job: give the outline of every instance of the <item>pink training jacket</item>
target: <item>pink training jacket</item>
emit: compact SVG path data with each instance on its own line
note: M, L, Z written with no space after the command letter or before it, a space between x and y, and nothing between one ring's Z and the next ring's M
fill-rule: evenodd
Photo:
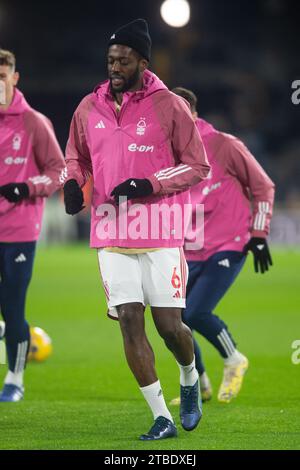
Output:
M235 251L242 251L251 236L264 238L268 235L274 200L274 184L250 152L240 140L231 135L217 131L208 123L201 119L197 119L196 124L201 135L211 167L211 171L206 180L198 184L191 189L191 197L194 216L196 204L204 204L204 245L202 249L190 251L184 250L188 261L204 261L217 252L230 250ZM191 241L194 236L191 232L186 235L187 241Z
M202 142L190 112L182 98L170 92L157 76L149 71L144 71L144 85L141 91L124 93L121 111L117 115L108 80L99 85L92 94L85 97L76 110L72 120L66 152L68 179L76 179L81 188L92 173L94 182L92 202L91 247L117 246L138 248L159 247L177 247L183 245L185 231L177 224L179 217L175 216L168 219L167 213L170 208L182 210L185 204L189 202L189 188L205 178L210 169ZM153 195L138 200L128 201L128 208L124 202L117 210L110 195L115 186L130 178L149 178L154 189Z
M5 198L0 196L0 242L24 242L37 240L40 232L44 198L50 195L62 185L65 174L65 165L63 155L57 141L50 121L44 116L30 107L19 90L15 89L14 100L7 110L0 110L0 185L17 182L25 182L29 185L30 198L17 204L8 202Z

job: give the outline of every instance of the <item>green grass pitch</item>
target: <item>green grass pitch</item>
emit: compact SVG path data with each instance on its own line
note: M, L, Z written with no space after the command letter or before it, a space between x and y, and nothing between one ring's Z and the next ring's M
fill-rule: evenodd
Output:
M236 282L218 307L217 312L228 323L241 351L248 356L251 363L240 395L228 405L218 403L216 396L222 373L222 362L216 351L205 341L201 340L208 373L211 377L215 393L212 401L204 406L204 414L198 429L191 433L184 432L179 423L178 408L172 406L172 412L178 426L179 438L151 443L138 442L138 436L150 428L152 416L125 362L118 323L107 319L105 301L99 278L96 253L85 246L61 247L39 248L27 304L28 317L32 325L43 327L52 337L54 348L53 356L43 364L29 364L26 373L26 391L24 401L16 404L0 404L0 449L142 449L161 450L230 449L300 449L300 366L292 363L292 342L300 337L299 278L300 252L273 250L274 267L270 273L263 275L254 274L251 258ZM167 401L178 395L179 373L176 363L154 329L149 311L147 317L147 331L155 352L157 368ZM0 366L1 383L6 371L5 366Z

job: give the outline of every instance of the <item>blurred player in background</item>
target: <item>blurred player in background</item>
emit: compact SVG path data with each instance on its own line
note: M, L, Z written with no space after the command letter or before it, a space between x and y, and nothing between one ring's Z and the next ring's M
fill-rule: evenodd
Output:
M47 118L30 107L21 92L16 88L20 76L16 69L15 56L9 51L0 49L0 82L1 86L0 123L0 278L0 308L5 324L5 336L9 370L5 378L4 387L0 395L0 402L15 402L23 398L24 393L23 376L30 339L29 327L25 319L25 301L28 286L31 278L36 244L40 231L45 197L49 196L62 185L65 165L63 157L50 122Z
M218 394L218 401L227 403L238 394L242 384L243 377L248 367L248 359L236 349L236 344L227 326L213 311L233 283L243 266L248 252L253 252L255 272L267 272L272 262L267 241L274 200L274 184L242 142L235 137L218 131L205 121L197 116L197 98L192 91L178 87L172 91L187 100L190 105L193 117L203 141L211 168L211 172L206 180L191 188L191 196L194 209L196 204L204 204L204 247L198 251L185 251L189 269L189 276L187 290L187 304L183 317L185 323L203 336L217 349L224 360L224 370L223 379ZM196 366L199 373L203 401L208 400L212 397L212 388L205 369L198 344L194 339ZM175 399L170 403L177 404L180 399Z
M178 97L171 93L159 79L147 69L150 58L151 40L145 20L138 19L122 27L113 34L108 45L108 71L109 79L99 85L94 92L82 100L73 117L66 153L68 180L64 187L66 212L73 215L83 208L82 188L91 172L95 181L92 202L91 246L97 248L102 279L109 307L109 314L119 320L127 361L154 416L154 423L149 432L141 436L140 440L153 440L176 436L177 432L173 419L167 407L155 369L153 352L145 333L144 314L145 306L149 303L157 330L176 359L180 369L181 399L180 417L183 428L190 431L198 425L201 415L198 374L195 368L192 335L190 330L182 322L182 309L185 305L186 265L182 250L183 234L177 239L172 230L165 239L160 226L158 237L151 237L152 229L158 228L159 223L156 217L151 219L151 209L156 205L160 207L175 204L181 208L189 199L188 188L204 179L210 170L200 137L186 104ZM120 218L129 217L135 201L140 202L146 214L140 226L142 231L150 224L147 236L136 239L130 236L127 225L124 233L120 227ZM101 231L108 211L111 221L115 220L116 233Z

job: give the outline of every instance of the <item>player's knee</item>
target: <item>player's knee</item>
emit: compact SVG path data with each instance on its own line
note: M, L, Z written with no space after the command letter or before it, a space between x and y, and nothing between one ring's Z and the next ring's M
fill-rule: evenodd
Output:
M118 308L118 313L119 321L122 331L124 338L132 342L138 340L139 336L144 333L143 322L140 315L143 315L143 311L140 309L131 308L125 305Z
M195 314L191 314L185 315L183 316L183 320L184 324L188 326L189 328L193 329L195 328L195 324L198 323L198 316Z
M27 323L22 320L18 321L16 320L12 321L8 320L7 322L6 320L5 331L5 337L7 342L14 341L20 341L24 339L25 337L29 337L29 327Z
M7 283L3 286L2 305L2 309L14 309L19 308L19 305L23 304L25 301L26 294L29 282L25 282L21 279L17 279L13 282Z
M211 312L207 312L201 311L200 310L196 311L192 310L193 311L185 312L185 313L183 317L183 320L186 325L191 329L195 329L198 331L200 326L206 324L207 320L211 315Z
M160 328L159 333L160 335L164 340L167 346L178 342L179 339L182 333L182 327L179 323L175 323L177 324L166 325Z

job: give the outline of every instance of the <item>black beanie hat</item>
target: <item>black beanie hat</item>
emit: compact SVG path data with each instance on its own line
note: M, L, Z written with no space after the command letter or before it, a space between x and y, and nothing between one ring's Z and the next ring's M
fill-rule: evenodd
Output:
M114 44L118 44L127 46L135 50L139 53L148 61L150 61L151 50L151 46L152 42L149 33L148 26L147 22L143 19L137 19L119 28L112 36L109 41L108 46L109 47Z

